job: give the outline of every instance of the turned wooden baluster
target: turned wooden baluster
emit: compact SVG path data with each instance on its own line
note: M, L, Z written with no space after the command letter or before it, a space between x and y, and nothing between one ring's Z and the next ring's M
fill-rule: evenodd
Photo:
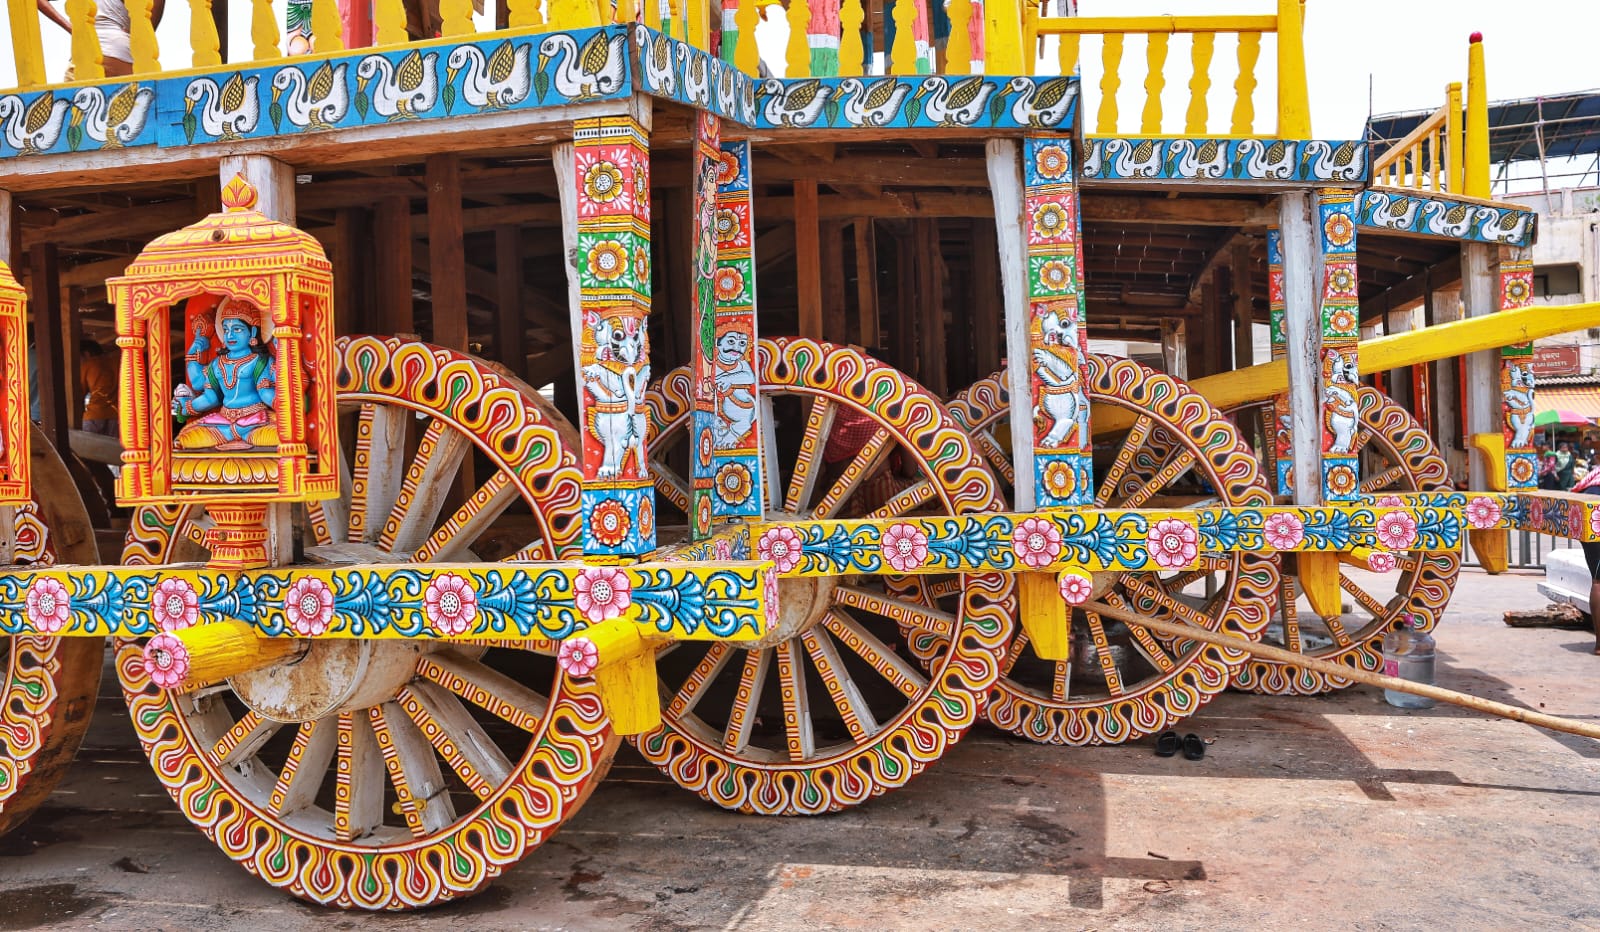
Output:
M1212 82L1209 71L1214 53L1215 33L1198 33L1193 36L1192 49L1192 78L1190 84L1191 97L1185 120L1185 133L1191 135L1205 134L1208 121L1208 93Z

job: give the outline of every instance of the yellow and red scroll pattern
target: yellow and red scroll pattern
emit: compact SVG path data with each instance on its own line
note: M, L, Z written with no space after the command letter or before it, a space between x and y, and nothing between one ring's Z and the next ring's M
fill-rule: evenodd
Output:
M1537 487L1538 465L1533 445L1535 380L1533 370L1533 347L1530 341L1502 348L1501 391L1503 405L1507 491L1531 490ZM1529 259L1503 259L1500 266L1500 308L1506 310L1528 307L1533 303L1533 264Z
M748 760L725 748L721 739L686 724L670 704L661 727L634 740L641 753L680 785L725 808L764 814L812 814L848 808L902 785L942 756L976 721L982 697L999 673L999 660L1013 628L1011 618L997 602L1010 583L1000 575L961 576L962 607L950 650L936 661L933 674L898 715L869 737L860 737L836 753L804 760ZM954 515L995 510L1002 505L993 480L963 430L947 416L938 401L900 373L850 348L803 339L769 339L760 342L758 357L760 384L785 391L820 396L874 416L907 449L924 457L923 470L938 482L941 505ZM672 430L690 411L686 398L653 398L656 437ZM783 678L784 689L793 689L792 676Z
M62 690L56 680L63 670L57 654L70 646L68 639L44 637L12 637L0 672L0 813L5 810L7 801L20 792L33 769L35 760L45 746L49 732L56 724L55 707ZM26 503L15 510L16 558L40 566L54 565L55 559L47 529L39 519L37 507Z
M31 433L29 410L27 337L26 333L27 295L14 278L4 258L0 256L0 504L23 505L29 501L31 493L30 459ZM4 797L4 787L0 787L0 798Z
M1349 645L1316 653L1317 658L1375 672L1381 667L1381 636L1407 612L1421 621L1425 630L1432 630L1439 621L1450 598L1460 566L1459 552L1415 552L1394 554L1402 560L1397 598L1390 598L1382 605L1383 617ZM1361 428L1372 435L1375 446L1387 449L1404 471L1406 492L1447 492L1453 489L1447 466L1425 430L1402 407L1371 386L1360 387ZM1250 658L1236 673L1232 686L1272 695L1313 695L1348 686L1351 681L1276 662ZM1288 605L1295 599L1286 579L1281 604Z
M1033 741L1074 745L1121 743L1157 732L1193 714L1226 687L1245 655L1205 646L1182 658L1171 671L1125 696L1058 699L1003 675L995 684L985 713L992 724ZM1225 505L1260 507L1272 502L1254 454L1230 423L1181 381L1130 361L1090 354L1085 378L1092 402L1114 400L1158 418L1164 437L1197 457L1216 484ZM1209 612L1210 622L1228 632L1255 639L1267 624L1279 580L1275 559L1260 553L1238 552L1222 555L1227 564L1220 592ZM962 395L954 405L973 426L982 427L1005 417L1005 399L992 390ZM944 638L928 632L912 631L907 642L921 658L936 656ZM1016 613L1013 577L1007 575L986 597L1000 604L1008 618ZM1143 586L1129 586L1129 599L1136 611L1158 612ZM1156 574L1129 574L1132 579L1159 587Z

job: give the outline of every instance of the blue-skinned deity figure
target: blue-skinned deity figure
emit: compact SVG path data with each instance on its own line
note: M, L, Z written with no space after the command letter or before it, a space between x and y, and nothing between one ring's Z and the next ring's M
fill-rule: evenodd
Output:
M276 376L269 338L263 337L261 311L248 302L226 297L216 308L213 330L204 316L194 317L191 338L185 357L186 382L174 391L172 412L185 421L174 442L181 451L242 452L275 448L278 440L273 408L276 398ZM213 338L221 341L220 349L208 362Z

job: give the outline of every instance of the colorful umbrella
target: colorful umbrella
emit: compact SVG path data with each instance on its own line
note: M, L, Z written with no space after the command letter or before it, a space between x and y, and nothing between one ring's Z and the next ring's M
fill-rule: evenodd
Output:
M1534 422L1535 426L1584 426L1594 424L1594 419L1568 409L1553 409L1537 413Z

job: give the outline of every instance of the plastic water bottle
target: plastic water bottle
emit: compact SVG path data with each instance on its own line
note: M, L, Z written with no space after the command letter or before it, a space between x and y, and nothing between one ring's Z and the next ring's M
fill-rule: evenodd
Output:
M1436 648L1434 638L1422 629L1423 621L1415 615L1407 614L1399 625L1386 634L1382 648L1385 675L1428 685L1434 685ZM1422 696L1385 689L1384 696L1389 705L1399 708L1416 709L1433 707L1437 701Z

